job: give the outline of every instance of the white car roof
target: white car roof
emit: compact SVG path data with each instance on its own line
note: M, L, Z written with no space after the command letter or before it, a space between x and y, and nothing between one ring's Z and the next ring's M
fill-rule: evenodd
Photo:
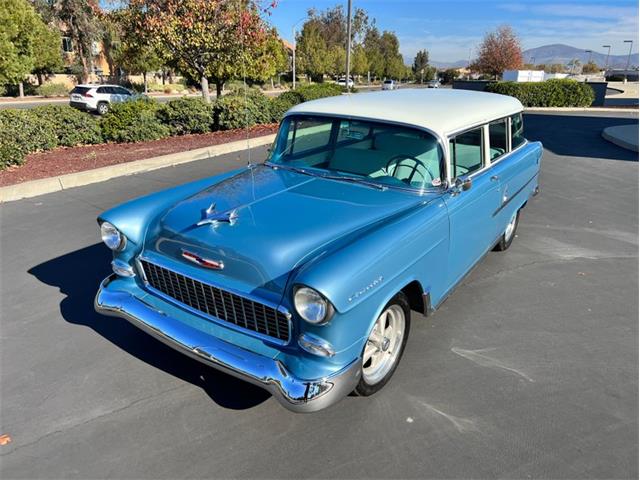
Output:
M514 97L476 91L445 89L402 89L389 92L373 92L334 96L303 103L295 106L287 112L287 115L298 113L332 115L386 121L421 127L431 131L444 138L451 133L519 112L523 110L522 104Z

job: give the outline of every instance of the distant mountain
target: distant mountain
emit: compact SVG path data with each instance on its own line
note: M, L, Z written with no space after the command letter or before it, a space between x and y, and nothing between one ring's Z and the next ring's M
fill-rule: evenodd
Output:
M551 44L523 51L523 63L548 64L552 64L557 63L565 65L573 59L577 59L583 64L589 62L590 54L583 49L573 47L568 45L560 44ZM625 68L627 61L627 54L612 55L609 56L609 67L620 68ZM591 55L592 60L599 66L604 68L606 59L606 53L594 52ZM638 66L638 53L632 53L630 61L630 66ZM622 47L617 47L619 52Z
M466 67L469 61L465 60L460 60L453 62L444 62L433 60L435 61L430 61L429 64L439 69L455 68Z

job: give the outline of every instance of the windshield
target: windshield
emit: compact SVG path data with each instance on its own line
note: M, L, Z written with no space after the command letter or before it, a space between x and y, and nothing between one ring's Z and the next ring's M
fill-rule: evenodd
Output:
M419 189L439 187L443 184L442 151L437 140L432 134L416 129L378 122L320 116L294 115L285 118L281 124L275 144L269 159L270 163L297 170L308 174L329 177L336 180L354 181L359 180L364 184L379 186Z

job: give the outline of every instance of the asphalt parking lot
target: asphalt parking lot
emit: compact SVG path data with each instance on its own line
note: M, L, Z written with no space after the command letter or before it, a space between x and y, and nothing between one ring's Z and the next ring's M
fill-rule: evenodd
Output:
M491 252L435 314L427 319L415 315L405 355L391 383L371 398L349 397L328 410L309 415L290 414L264 391L204 366L164 346L122 320L96 315L92 303L99 281L109 273L110 252L100 244L95 218L101 211L128 199L247 163L244 152L0 205L1 357L0 434L10 435L12 442L0 448L0 477L5 478L310 478L638 478L638 156L602 140L599 132L606 126L639 122L636 114L618 114L618 119L590 113L573 115L528 114L524 119L528 138L545 142L540 194L524 209L516 241L506 253ZM264 155L264 148L252 151L254 161Z

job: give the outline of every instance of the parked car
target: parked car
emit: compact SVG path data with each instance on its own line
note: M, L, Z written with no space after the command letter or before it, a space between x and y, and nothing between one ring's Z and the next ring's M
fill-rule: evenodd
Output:
M337 80L337 84L343 87L346 87L347 85L346 77L342 77ZM354 82L352 78L349 78L349 80L348 84L349 88L353 88L354 86Z
M98 217L102 239L113 252L112 274L102 282L95 300L96 311L126 319L172 347L204 363L266 389L285 407L301 413L327 408L354 390L360 397L375 393L389 381L404 353L414 311L429 316L489 250L507 250L515 238L522 209L537 192L542 146L523 137L522 104L512 97L474 91L405 89L393 95L377 92L327 98L297 105L286 113L266 162L155 193L110 209Z
M392 80L388 79L389 80L384 80L382 84L382 90L393 90L397 89L397 87L396 83Z
M436 79L435 79L427 82L427 88L439 88L440 86L440 81Z
M97 85L91 84L82 84L75 87L70 93L70 106L82 110L96 112L101 115L105 114L109 111L111 103L127 101L135 97L135 93L121 86L104 84Z

